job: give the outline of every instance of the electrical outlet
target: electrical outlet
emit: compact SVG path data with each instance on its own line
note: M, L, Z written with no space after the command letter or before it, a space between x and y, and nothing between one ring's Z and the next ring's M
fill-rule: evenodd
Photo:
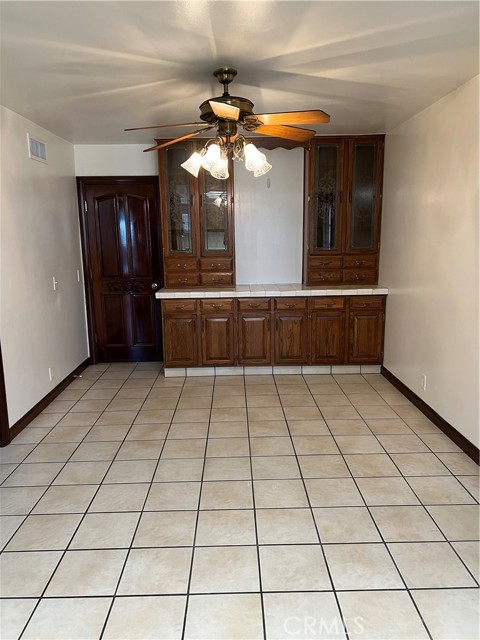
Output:
M426 374L422 374L421 377L421 386L422 390L426 390L427 381L427 377Z
M53 367L49 367L48 370L50 383L51 382L54 380L54 371Z

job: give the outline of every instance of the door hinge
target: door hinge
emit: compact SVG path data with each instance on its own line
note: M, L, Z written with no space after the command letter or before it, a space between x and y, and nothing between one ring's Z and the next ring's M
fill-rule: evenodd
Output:
M84 210L86 214L88 211L87 201L85 199L84 204Z

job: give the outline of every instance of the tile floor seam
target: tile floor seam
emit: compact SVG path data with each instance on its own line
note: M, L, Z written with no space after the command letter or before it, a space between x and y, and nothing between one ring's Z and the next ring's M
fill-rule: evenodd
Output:
M109 620L122 578L129 559L134 542L152 487L154 478L160 462L163 450L167 441L167 437L165 435L158 458L157 462L153 471L150 483L145 495L139 517L136 524L121 570L118 577L110 605L107 612L98 640L102 640ZM134 424L134 419L124 438L122 444L126 442L127 437ZM162 371L160 370L150 388L150 392ZM176 405L177 407L181 395L181 391ZM172 421L171 421L167 431L168 432L171 427ZM121 446L117 452L117 456L121 448ZM140 405L143 406L143 405L146 400ZM116 455L112 462L115 461ZM141 410L139 409L137 416ZM184 385L183 383L182 388L183 390ZM99 485L102 486L103 482Z
M349 640L350 637L344 615L342 610L333 579L331 568L328 562L322 543L320 534L313 510L310 497L307 488L296 450L291 431L285 416L289 433L296 459L303 487L307 500L310 513L316 533L325 566L332 591L344 630L346 639ZM302 376L302 377L306 383L304 376Z

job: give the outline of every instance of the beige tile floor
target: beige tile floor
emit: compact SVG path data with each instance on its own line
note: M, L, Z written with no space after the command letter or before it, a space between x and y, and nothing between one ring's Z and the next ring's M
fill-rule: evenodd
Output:
M164 378L157 363L92 365L8 446L1 451L1 639L47 639L255 639L336 638L466 640L480 637L478 622L478 588L479 572L478 467L380 375L300 375Z

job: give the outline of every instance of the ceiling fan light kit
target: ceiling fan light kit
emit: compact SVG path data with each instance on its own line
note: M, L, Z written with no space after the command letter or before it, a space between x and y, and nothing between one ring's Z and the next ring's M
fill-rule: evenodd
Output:
M201 167L220 180L229 178L228 165L228 153L232 154L234 160L244 161L247 170L252 171L255 177L260 177L272 168L265 155L238 133L239 126L248 132L283 138L303 144L315 136L316 131L289 125L296 124L324 124L330 122L330 116L321 110L298 111L266 114L253 114L254 105L248 98L229 95L228 87L237 74L237 70L232 67L221 67L212 73L223 86L224 92L221 96L204 101L200 106L200 119L209 125L185 135L149 148L144 151L154 151L193 137L214 128L218 129L216 137L207 141L201 152L194 152L181 166L197 178ZM175 125L160 125L149 128L158 128L176 126L199 126L198 122ZM145 129L149 127L139 127L138 129Z

